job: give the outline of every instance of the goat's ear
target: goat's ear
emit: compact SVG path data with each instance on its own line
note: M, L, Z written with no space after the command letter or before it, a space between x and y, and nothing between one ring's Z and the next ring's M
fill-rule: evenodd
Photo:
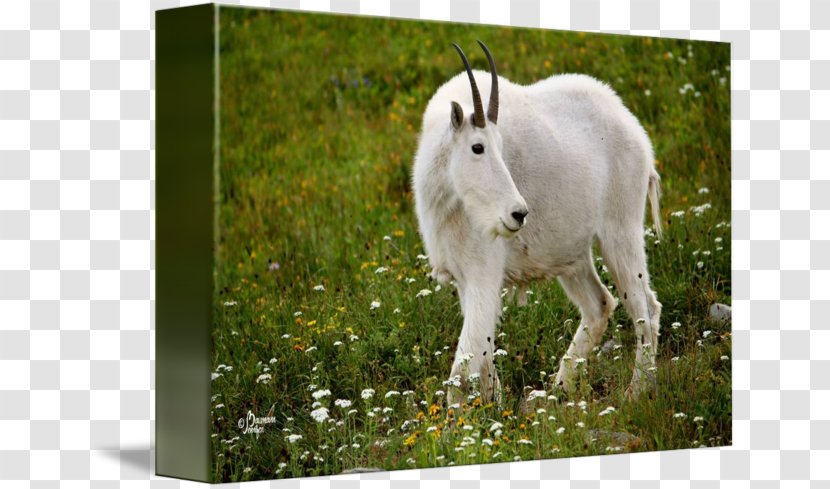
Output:
M464 117L463 110L457 102L453 101L451 103L451 123L454 129L459 129L462 125L464 121Z

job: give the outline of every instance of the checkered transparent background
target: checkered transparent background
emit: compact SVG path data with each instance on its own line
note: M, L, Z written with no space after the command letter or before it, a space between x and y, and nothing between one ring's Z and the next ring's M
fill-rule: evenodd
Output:
M174 488L195 484L153 477L154 259L153 10L180 5L177 1L36 0L0 4L0 487L114 487L129 487ZM734 357L734 447L396 472L250 484L259 487L371 486L492 487L505 485L534 488L556 479L575 487L830 487L830 275L830 0L612 0L564 1L516 0L511 2L382 0L302 1L242 2L247 5L690 38L732 41Z

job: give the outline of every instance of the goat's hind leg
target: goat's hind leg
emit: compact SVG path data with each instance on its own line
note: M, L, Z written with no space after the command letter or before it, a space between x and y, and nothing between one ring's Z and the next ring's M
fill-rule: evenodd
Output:
M634 324L636 337L636 355L631 384L626 392L629 398L636 398L646 390L656 390L656 380L654 375L659 335L661 306L650 286L642 233L638 227L630 233L613 235L600 238L604 261L607 265L617 286L619 296Z
M616 305L615 299L602 283L593 266L593 261L590 255L578 265L577 270L573 275L560 277L560 282L569 298L573 302L580 308L581 321L566 354L561 359L558 372L555 379L555 383L567 391L572 391L579 359L585 359L594 347L598 345L607 328L608 320Z

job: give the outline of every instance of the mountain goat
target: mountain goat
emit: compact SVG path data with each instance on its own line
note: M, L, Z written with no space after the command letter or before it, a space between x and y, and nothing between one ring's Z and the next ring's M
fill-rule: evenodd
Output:
M412 177L419 226L435 279L444 284L454 279L464 320L450 379L465 390L469 379L478 379L480 392L486 401L500 394L500 383L493 362L495 327L501 316L501 287L517 285L521 294L531 282L557 276L569 299L580 308L581 321L566 354L561 359L555 382L568 391L572 388L579 359L585 358L599 342L617 302L600 280L592 259L592 242L596 238L626 310L636 325L636 359L628 396L636 396L654 382L653 369L658 341L661 306L650 286L644 247L644 217L646 197L650 201L655 229L660 233L659 177L655 169L652 146L646 132L610 87L586 75L558 75L524 87L498 76L492 55L482 42L478 40L489 61L490 73L471 69L463 50L453 43L466 69L440 87L426 106ZM490 77L490 88L481 90L490 101L485 114L479 89ZM456 389L450 389L450 403L459 398Z

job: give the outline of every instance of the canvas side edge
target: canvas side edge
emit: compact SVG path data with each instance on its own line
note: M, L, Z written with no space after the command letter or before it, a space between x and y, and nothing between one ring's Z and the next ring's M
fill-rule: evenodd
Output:
M206 482L210 481L210 386L211 330L213 323L214 262L215 136L215 71L216 67L215 18L218 8L212 4L158 11L156 17L156 331L156 474Z

